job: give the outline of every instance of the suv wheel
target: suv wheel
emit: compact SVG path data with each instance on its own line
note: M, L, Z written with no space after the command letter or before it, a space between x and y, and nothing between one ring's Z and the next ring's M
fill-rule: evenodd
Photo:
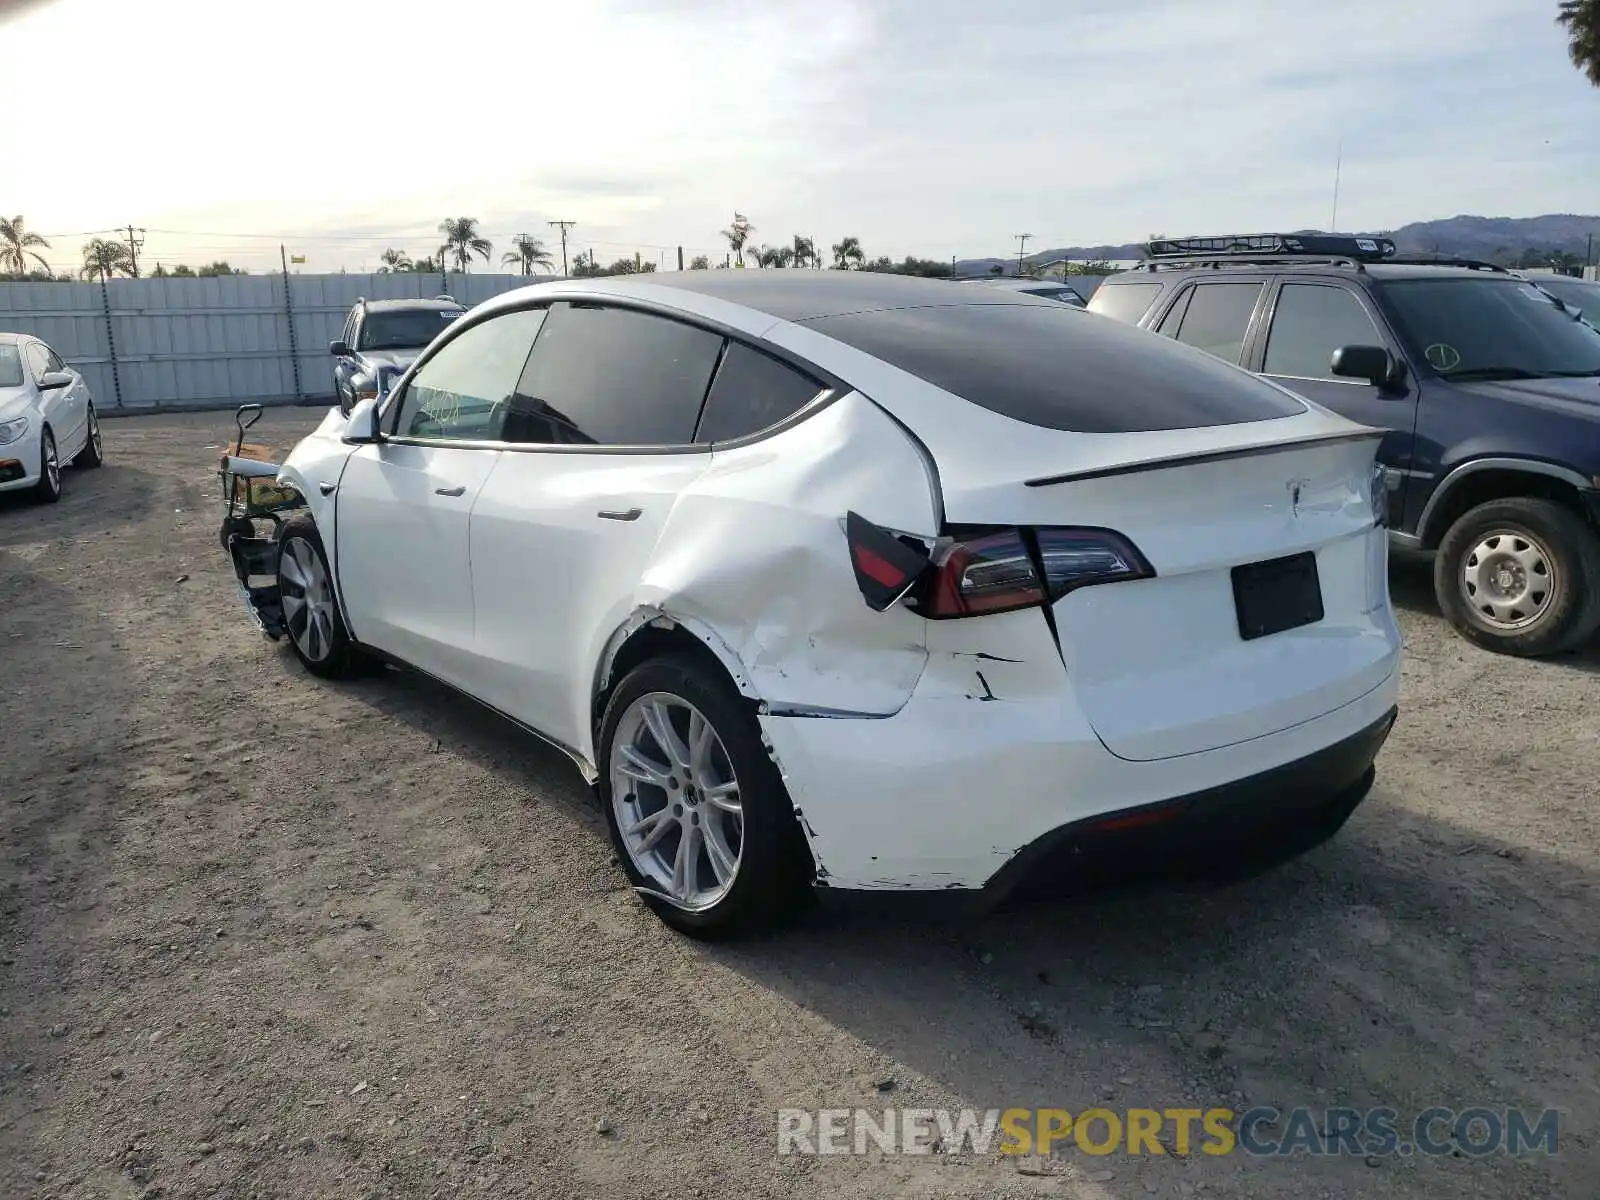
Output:
M702 665L686 659L666 658L646 662L621 680L608 701L597 739L600 799L619 861L647 903L665 923L691 936L710 938L775 926L805 902L805 866L809 865L788 793L764 745L753 713L731 686Z
M1521 656L1549 655L1573 647L1587 638L1600 623L1600 538L1578 515L1558 504L1542 499L1519 497L1485 503L1468 511L1451 526L1441 542L1434 566L1435 591L1442 611L1460 633L1478 645L1497 652Z

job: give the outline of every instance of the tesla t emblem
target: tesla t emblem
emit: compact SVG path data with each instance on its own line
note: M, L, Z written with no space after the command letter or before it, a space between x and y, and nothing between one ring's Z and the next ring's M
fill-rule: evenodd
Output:
M1288 482L1287 486L1290 493L1292 516L1298 518L1300 511L1300 505L1303 489L1309 481L1302 479L1295 479Z

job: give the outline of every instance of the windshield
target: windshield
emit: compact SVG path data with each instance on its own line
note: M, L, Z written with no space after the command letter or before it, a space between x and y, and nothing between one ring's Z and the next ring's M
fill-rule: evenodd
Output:
M1081 296L1075 291L1066 287L1053 288L1027 289L1027 294L1053 299L1074 305L1083 306L1084 302Z
M23 383L23 378L19 345L12 343L0 343L0 387L17 387Z
M461 309L413 309L384 312L368 312L361 326L357 350L380 350L413 349L424 347L454 319L461 315Z
M1600 332L1574 319L1531 283L1510 279L1476 279L1422 279L1389 281L1382 291L1399 330L1414 355L1423 358L1440 376L1458 381L1600 376Z

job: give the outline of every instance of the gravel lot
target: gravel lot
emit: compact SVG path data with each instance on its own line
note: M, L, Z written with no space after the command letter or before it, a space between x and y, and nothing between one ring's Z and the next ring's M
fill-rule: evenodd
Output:
M710 948L673 936L624 889L596 812L571 765L470 703L400 671L339 685L314 680L247 623L216 541L215 458L231 414L107 421L105 470L69 474L59 507L0 503L0 1196L1064 1196L1120 1200L1149 1196L1591 1197L1600 1194L1600 878L1598 651L1536 664L1495 658L1450 635L1433 605L1425 567L1399 564L1393 585L1408 643L1401 721L1379 763L1379 787L1336 841L1268 876L1212 894L1099 897L958 925L819 913L779 939ZM1060 1106L1074 1111L1098 1102L1113 1108L1273 1104L1563 1108L1559 1156L1251 1160L1247 1157L778 1158L773 1111L781 1106ZM282 452L321 415L306 409L272 412L255 433Z

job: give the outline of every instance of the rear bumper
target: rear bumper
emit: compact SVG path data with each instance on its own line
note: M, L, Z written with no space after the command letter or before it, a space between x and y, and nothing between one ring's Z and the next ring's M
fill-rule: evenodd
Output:
M877 719L762 716L762 726L818 865L819 883L830 889L895 892L1004 890L1015 861L1096 821L1161 806L1289 814L1337 798L1372 762L1399 699L1398 643L1376 685L1349 702L1277 732L1204 751L1142 761L1120 758L1105 748L1074 698L1071 679L1047 638L1030 635L1040 616L1027 611L984 618L982 657L965 652L934 653L915 694L896 715ZM1359 760L1369 744L1371 753L1353 770L1330 770L1329 761Z
M1151 874L1170 880L1212 880L1250 873L1307 851L1336 833L1368 794L1375 779L1374 763L1396 720L1397 709L1393 708L1358 733L1311 755L1237 781L1170 800L1058 827L1025 847L982 889L985 905L997 905L1011 898L1035 898Z

